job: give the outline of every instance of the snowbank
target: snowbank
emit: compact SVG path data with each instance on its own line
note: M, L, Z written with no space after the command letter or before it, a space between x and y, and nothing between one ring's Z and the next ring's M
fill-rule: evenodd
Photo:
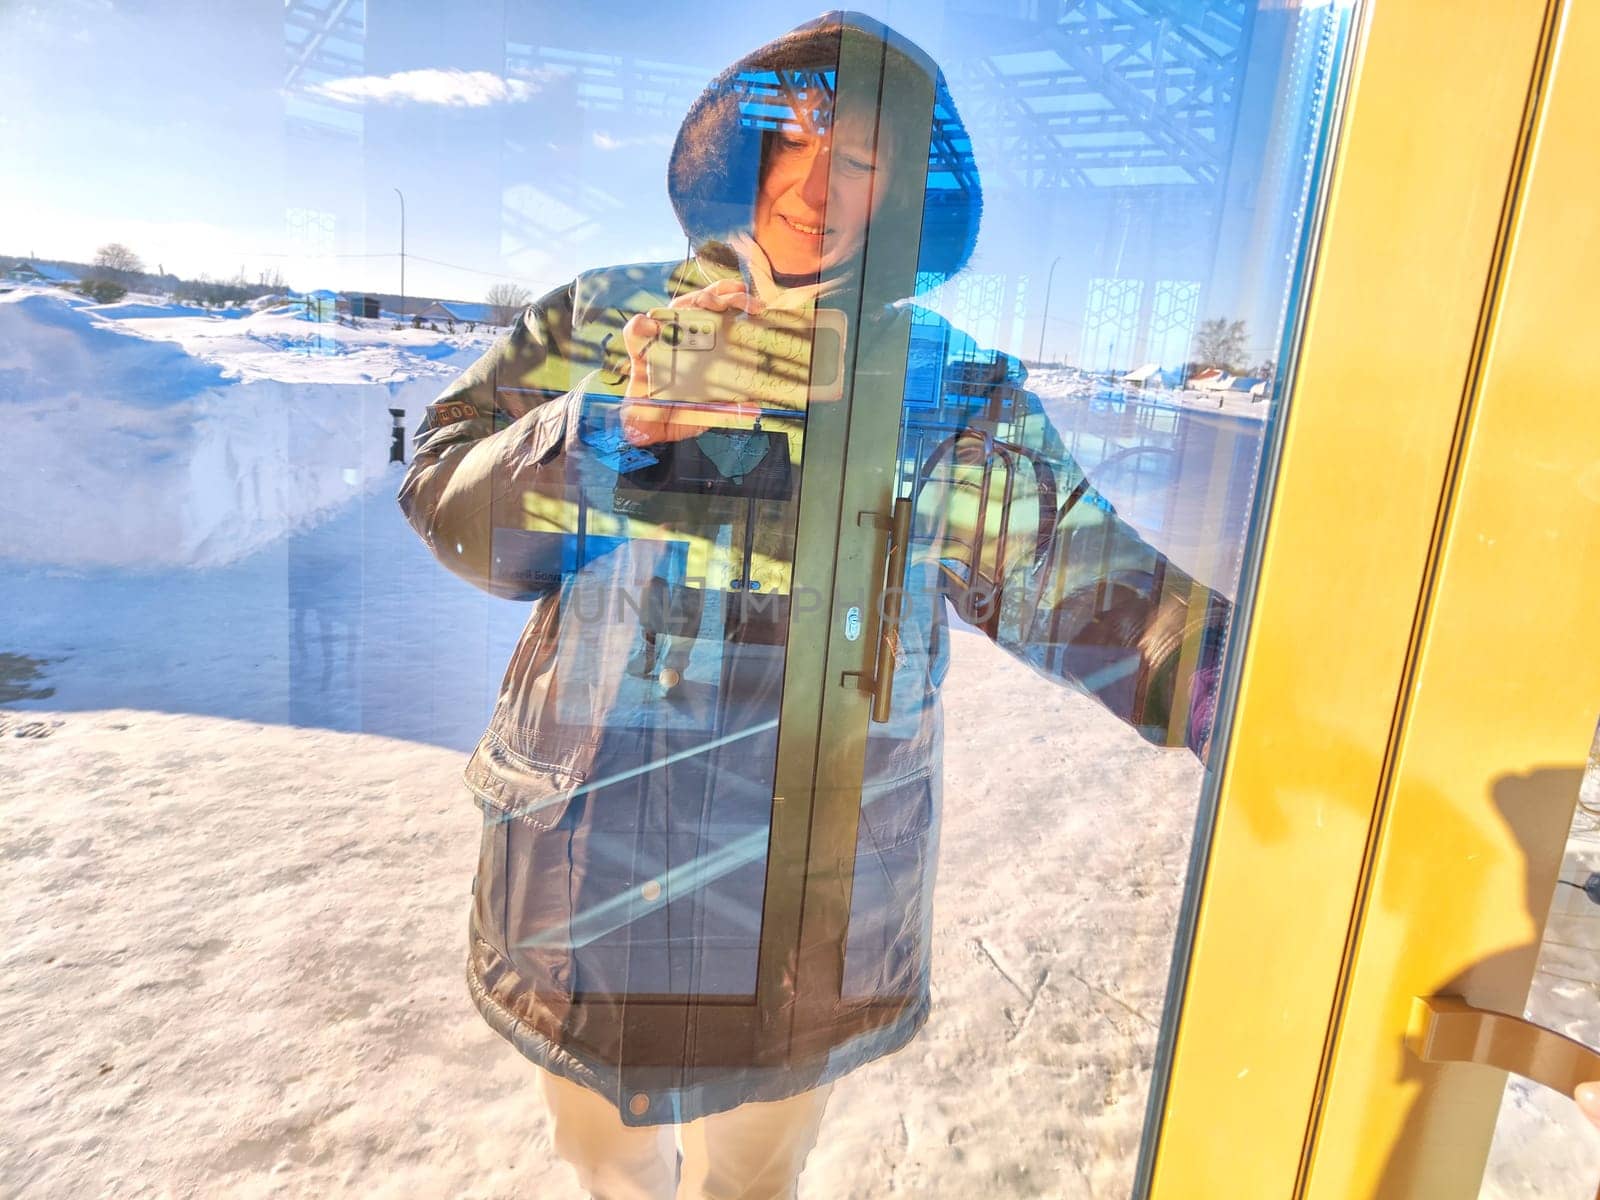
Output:
M147 304L94 306L51 289L24 288L0 297L0 413L7 433L5 485L0 491L0 558L71 567L213 566L230 562L335 508L383 478L389 452L392 407L405 409L411 426L442 386L488 344L488 336L443 336L425 331L386 332L307 322L294 313L266 312L231 318L187 315Z
M130 293L121 300L111 304L93 306L91 311L102 317L122 320L135 319L183 317L211 317L236 318L246 316L247 310L240 308L209 309L201 306L169 302L165 298L134 293Z

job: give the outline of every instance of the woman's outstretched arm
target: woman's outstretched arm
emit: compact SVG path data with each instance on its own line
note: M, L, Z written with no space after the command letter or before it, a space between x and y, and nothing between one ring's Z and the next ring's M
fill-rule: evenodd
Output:
M939 559L940 575L958 613L1036 671L1085 691L1153 742L1202 750L1208 745L1230 602L1200 583L1142 537L1092 485L1065 447L1034 397L1027 395L1025 415L1001 438L987 438L977 427L957 435L929 474L918 508L918 547ZM1013 491L1003 550L1000 496L1010 475Z

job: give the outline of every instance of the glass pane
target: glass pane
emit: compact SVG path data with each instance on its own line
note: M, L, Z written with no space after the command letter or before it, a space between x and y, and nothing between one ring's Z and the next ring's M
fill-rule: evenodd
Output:
M1 123L0 225L28 238L0 260L0 389L15 466L0 493L0 732L7 750L4 874L19 953L7 990L71 1020L11 1035L11 1127L60 1152L0 1165L6 1183L60 1195L140 1188L335 1193L377 1173L418 1194L672 1192L710 1174L810 1196L1129 1195L1159 1098L1166 978L1187 944L1178 916L1210 757L1226 735L1224 666L1251 570L1350 13L1345 3L966 0L876 5L841 28L795 0L685 15L503 0L462 15L384 0L285 0L194 15L174 0L131 8L88 1L0 12L22 110ZM458 985L465 908L470 999L500 1039L485 1039ZM116 78L118 103L59 81ZM274 1047L238 1070L240 1030Z
M1523 1015L1530 1021L1600 1050L1600 1005L1595 1004L1600 982L1600 732L1599 728L1582 779L1557 884L1548 902L1544 932ZM1600 1171L1600 1137L1571 1099L1522 1078L1508 1077L1480 1192L1482 1200L1565 1200L1592 1200Z

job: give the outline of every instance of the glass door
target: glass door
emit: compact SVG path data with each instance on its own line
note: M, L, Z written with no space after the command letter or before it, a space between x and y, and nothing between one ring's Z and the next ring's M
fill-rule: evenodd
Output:
M461 15L383 0L290 0L156 22L104 5L33 6L0 16L28 97L0 141L22 170L0 198L0 224L38 238L0 261L0 390L18 466L0 492L5 885L20 901L16 988L61 1028L12 1023L18 1071L72 1064L9 1094L11 1129L83 1152L0 1162L0 1179L56 1195L127 1189L331 1193L376 1176L425 1193L582 1194L537 1097L547 1075L589 1092L622 1137L653 1129L674 1172L712 1120L779 1099L817 1105L801 1196L1281 1196L1303 1183L1329 1033L1442 496L1456 478L1457 434L1544 25L1531 10L1443 20L1414 6L1329 0L889 0L818 22L810 2L639 11L504 0ZM275 1054L232 1072L237 1028L266 1028ZM114 75L126 85L118 110L60 80Z

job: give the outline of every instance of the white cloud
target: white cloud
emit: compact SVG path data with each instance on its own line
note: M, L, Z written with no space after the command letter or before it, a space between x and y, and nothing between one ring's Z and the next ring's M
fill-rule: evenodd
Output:
M596 130L591 135L591 142L597 148L604 151L613 151L623 149L650 146L670 146L673 138L660 134L637 136L615 136L604 130Z
M356 76L312 85L308 91L325 99L346 103L425 104L449 107L480 107L526 101L539 91L547 79L504 78L491 72L429 68L395 73L383 76Z

